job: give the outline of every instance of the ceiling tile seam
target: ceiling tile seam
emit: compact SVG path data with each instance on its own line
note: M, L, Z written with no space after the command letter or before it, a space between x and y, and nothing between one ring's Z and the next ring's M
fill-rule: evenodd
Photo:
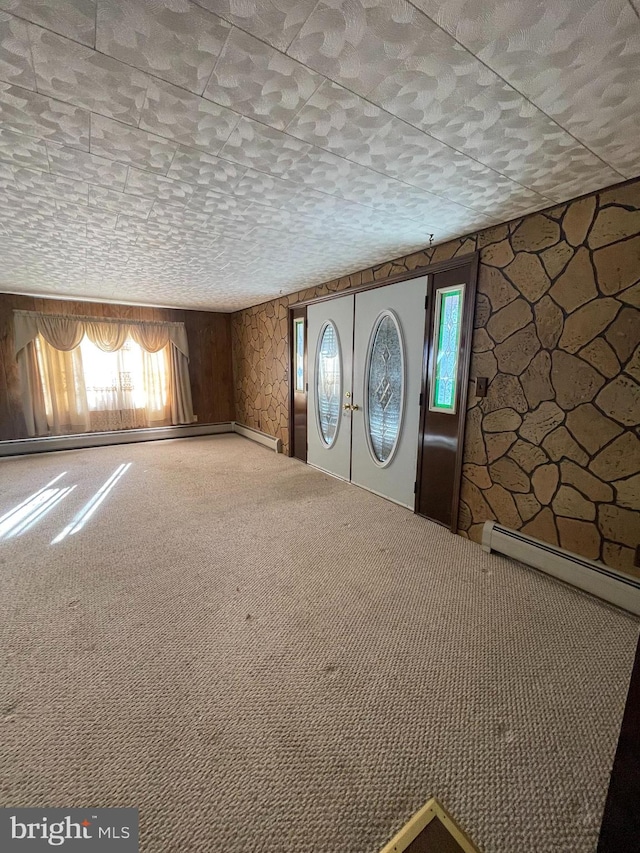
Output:
M392 180L400 184L410 187L419 191L428 193L433 196L465 208L474 212L481 212L483 211L469 206L462 203L434 193L430 193L421 187L408 183L386 173L375 170L351 160L345 158L314 145L310 143L304 143L322 152L328 153L335 156L372 173ZM223 161L242 168L249 169L277 180L281 179L268 172L264 172L255 166L249 167L245 165L221 156L220 154L214 155L181 143L176 143L176 148L172 157L172 165L179 148L185 149L195 154L206 153L210 156ZM242 198L236 195L233 189L228 191L221 187L211 187L200 183L196 180L185 178L178 180L167 175L162 176L172 181L188 183L190 185L207 190L208 189L215 193L218 193L225 196L229 196L237 198ZM365 202L355 201L350 199L346 199L342 196L328 193L323 190L313 187L312 190L326 196L340 201L344 201L350 204L356 204L364 209L371 210L377 210L377 208ZM298 193L310 188L308 184L288 178L283 177L282 180L287 180L294 184L298 189ZM36 165L30 164L31 165L21 167L31 171L35 171L39 173L57 175L58 173L51 170L49 165L49 172L39 169ZM21 131L11 131L19 135L23 135L42 143L46 146L49 141L39 136L33 136L30 134L26 134ZM79 151L82 153L89 153L93 156L99 156L89 150L80 149L58 143L51 142L55 146L68 147L75 151ZM133 164L124 163L123 161L114 159L108 155L104 155L104 159L108 159L111 162L117 163L128 168ZM91 187L99 187L104 188L104 184L99 184L89 179L84 178L79 180L86 182ZM158 172L147 169L140 165L135 165L135 168L148 174L158 175ZM123 190L111 189L111 191L132 196L141 197L133 193L127 192L126 187ZM528 190L535 193L542 199L554 204L553 199L549 199L536 191ZM90 117L90 135L91 133L91 116L96 115L103 117L101 113L88 112ZM151 134L169 142L175 142L171 140L158 134ZM409 214L404 214L410 219L421 222L421 219L417 219L413 216ZM133 126L122 122L117 122L123 125L123 127L131 129ZM4 162L7 162L16 165L11 159ZM59 176L66 177L70 180L76 180L64 175ZM49 152L47 147L47 158ZM516 181L511 182L518 185ZM239 121L243 116L238 117ZM141 132L147 133L146 130ZM263 205L268 204L263 202ZM296 139L296 137L291 138ZM169 172L171 167L169 167Z
M107 57L128 67L133 68L137 71L167 82L172 83L162 78L158 77L150 72L132 65L96 49L98 28L98 6L99 0L95 1L93 45L90 45L66 34L62 34L13 12L6 11L5 14L26 24L28 41L31 49L31 41L29 37L29 28L36 27L52 34L53 36L67 40L93 51L98 54ZM225 23L230 24L231 28L235 25L205 7L190 0L190 4L195 6L203 11L209 16ZM32 68L36 77L35 66L32 55ZM184 89L192 94L200 94L191 90ZM225 41L225 45L229 35L228 33ZM181 85L177 88L184 88Z
M109 191L119 192L124 196L126 193L126 189L129 179L131 166L128 163L126 166L126 174L124 182L121 190L113 190L109 189ZM142 217L145 221L148 220L149 211L147 211L147 216ZM121 214L118 212L118 216ZM116 224L117 226L117 219Z
M534 193L544 199L548 197L544 195L539 191L534 189L507 175L505 175L492 167L480 161L466 153L455 148L447 143L428 133L421 128L417 128L404 120L392 114L389 114L395 119L413 129L425 134L425 135L448 148L459 155L464 157L470 161L476 163L504 180L508 181L516 187ZM380 128L375 131L371 138L373 140L377 139L383 128ZM357 163L357 161L349 159L351 155L345 158L350 162ZM455 201L445 196L440 196L444 199L450 201ZM394 177L384 172L380 174L390 177ZM471 207L468 209L476 210L476 208ZM456 201L457 204L462 204L462 202ZM413 184L407 184L410 186L417 186ZM415 188L422 189L420 186ZM401 180L403 179L395 178L397 180ZM371 167L363 167L367 169Z
M322 0L317 0L310 14L305 18L300 27L284 50L277 48L265 39L247 30L235 22L225 18L223 14L215 13L195 0L189 0L190 3L205 11L209 14L230 25L231 27L239 30L271 49L287 55L287 57L298 64L303 65L300 61L288 56L287 51L302 29L304 25L321 1ZM307 67L308 66L303 66L312 72L314 70ZM227 36L227 40L225 40L225 46L229 36ZM220 54L222 56L222 50Z
M169 172L170 172L172 167L179 148L180 147L178 143L176 143L171 159L170 163L164 176L168 178Z
M343 84L329 78L324 77L321 72L313 72L324 78L318 89L325 82L329 82L343 89L359 99L399 122L406 125L432 139L459 155L481 166L515 185L541 196L546 199L540 192L503 173L463 151L440 139L422 128L416 126L396 115L369 98L359 94ZM347 156L342 155L328 149L321 148L313 143L309 143L287 132L288 127L298 116L303 107L300 107L296 113L290 120L285 129L278 131L297 141L305 143L312 147L330 154L344 160L349 163L356 165L382 176L391 178L407 185L426 192L423 188L368 166L363 166ZM242 116L248 119L271 129L279 130L263 123L252 116ZM375 139L382 130L382 127L374 132L371 139ZM452 201L457 204L463 204L443 196L443 200ZM554 200L548 199L551 203Z
M170 207L174 207L179 210L185 210L186 203L177 202L172 200L162 199L158 197L134 192L127 189L129 177L129 171L123 190L113 190L106 188L111 192L115 192L127 197L129 199L141 199L152 202L151 206L145 217L136 216L137 219L143 219L148 222L151 209L157 201ZM146 172L146 174L155 174L157 177L157 173ZM137 167L131 166L127 166L128 169ZM104 189L104 185L96 185Z
M182 146L191 149L197 152L205 153L212 157L216 157L220 159L225 159L220 157L220 152L237 128L240 122L244 116L240 113L227 107L226 109L232 114L237 116L237 118L227 137L221 143L215 155L203 149L193 148L193 146L186 145ZM243 165L241 164L233 164L236 165ZM203 98L206 102L208 100Z
M269 50L274 51L284 57L291 62L308 72L313 76L322 78L317 88L330 79L296 59L287 55L287 54L252 34L247 32L239 27L232 25L232 31L234 28L266 46ZM212 97L207 97L204 93L215 72L218 62L222 55L222 50L220 54L217 58L215 66L207 82L207 86L201 96L206 101L217 105L233 112L237 111L226 104L215 101ZM249 115L245 113L240 113L241 117L254 120L266 127L282 132L281 128L266 123L255 118L253 114ZM227 42L225 40L225 48ZM315 93L316 89L310 97Z
M91 150L91 132L93 116L102 118L106 118L120 125L128 131L137 130L141 133L151 137L155 137L165 143L170 143L175 147L171 157L170 169L180 144L174 140L169 139L158 134L139 128L135 128L131 125L116 119L109 118L98 113L90 111L90 144L89 153L97 157L99 156L112 162L127 166L132 165L141 171L162 176L167 177L166 173L159 172L155 170L147 169L142 166L125 162L105 153L99 155Z
M466 157L470 160L477 163L487 169L489 169L496 174L500 175L503 179L508 180L512 183L523 188L540 195L544 199L548 198L535 190L523 184L496 170L484 163L471 156L465 152L457 149L445 142L444 142L423 129L410 124L409 122L405 122L404 120L390 112L374 102L366 98L351 90L347 87L342 84L325 77L321 73L317 72L295 59L291 57L284 51L279 50L264 40L246 31L234 24L230 22L225 19L221 19L226 21L225 22L230 24L230 28L225 39L225 42L220 52L216 58L216 61L203 90L204 93L211 79L228 41L233 31L233 28L240 30L256 40L261 42L271 49L284 55L290 60L295 62L305 68L307 68L315 74L322 78L322 79L317 88L319 88L324 82L329 81L339 86L349 92L356 97L366 102L380 110L384 113L397 120L400 121L434 139L441 144L444 145L460 155ZM147 70L144 70L125 62L110 55L96 50L95 52L101 55L103 55L111 59L112 61L119 62L124 65L146 75L148 77L156 79L174 86L179 89L191 95L194 95L198 97L202 97L206 101L214 103L235 114L238 116L238 120L230 132L228 137L222 145L221 148L223 148L226 143L237 127L241 119L242 118L246 118L272 130L284 133L291 138L299 142L305 140L301 140L297 137L293 136L294 134L286 133L286 129L282 130L275 128L271 125L267 124L252 116L247 115L243 113L239 113L234 109L223 104L218 103L209 98L204 97L204 95L196 93L191 90L160 77ZM429 193L435 197L461 206L471 210L476 210L476 208L472 208L460 202L450 198L446 196L442 196L431 192L423 188L416 185L387 174L387 173L379 171L376 169L371 169L370 167L362 166L355 161L341 155L335 153L326 149L319 148L318 146L312 146L318 148L322 151L326 151L346 161L367 169L372 172L379 175L390 178L406 185L413 187L418 190ZM151 81L149 79L147 82L147 89L145 93L145 100L139 114L137 126L139 128L142 117L143 112L147 102L147 98L148 88ZM225 157L220 156L220 153L215 154L205 151L205 153L209 153L210 156L216 156L222 159L232 163L235 165L244 165L237 162L238 161L230 160ZM219 16L209 10L205 9L198 4L194 4L205 11L213 17L222 18ZM473 54L463 45L460 46L468 53L476 58L474 54ZM290 124L298 114L298 113L303 107L301 106L296 114L290 121L288 124ZM513 87L506 81L502 81L516 92L517 90ZM430 20L426 14L420 11L422 10L416 9L419 13ZM316 89L312 95L307 100L303 106L306 106L306 103L312 98L315 93ZM372 138L375 138L380 131L376 131ZM538 108L535 104L531 104L542 113L543 111ZM318 6L321 0L319 0L314 7L314 9ZM169 137L162 137L159 133L155 135L157 135L164 139ZM496 72L489 68L490 71L495 74ZM295 40L295 37L293 38L289 45ZM300 31L304 25L304 24L300 26ZM65 36L59 36L63 38L68 38ZM442 30L448 35L451 35L445 32L447 31ZM35 67L34 69L34 77L35 75ZM523 95L519 91L518 94ZM87 44L82 46L87 47ZM47 29L42 27L41 27L41 29ZM54 33L54 35L60 35L58 34ZM101 115L100 112L96 114ZM195 149L196 151L202 149ZM553 200L549 199L552 203ZM72 39L68 40L76 41ZM305 144L311 144L310 142ZM192 147L190 146L184 146L187 147ZM81 44L83 43L75 42ZM564 128L561 129L564 131ZM306 21L308 18L304 20ZM36 81L37 83L37 76Z
M136 126L139 129L141 129L140 126L143 116L148 105L148 90L150 83L148 83L145 93L145 97L141 107L140 114L138 118L138 122ZM91 110L90 115L95 114ZM100 115L98 112L96 115ZM127 125L130 127L132 125Z
M373 174L390 179L398 183L411 188L428 194L435 198L442 198L422 188L393 177L384 173L366 166L365 167L327 149L323 149L311 143L304 143L311 148L336 157L352 165L355 165ZM223 155L224 145L217 157L237 165L245 165L232 159L227 155ZM298 142L302 142L298 138L257 121L255 122L283 134ZM264 172L255 165L248 168L271 177L277 177L268 172ZM445 200L450 202L466 209L474 210L459 202L443 198L440 200ZM286 173L281 177L294 183L299 183L290 177ZM323 193L335 198L339 198L345 201L344 197L330 193ZM371 207L363 202L354 202L361 204L366 207ZM301 187L308 187L308 184L302 182ZM242 116L250 121L256 121L246 116ZM313 187L316 192L324 192L314 187Z
M312 72L321 78L321 79L317 86L311 94L298 109L280 132L285 133L293 138L306 144L313 144L311 143L305 143L305 140L301 140L297 137L295 137L291 134L287 133L290 124L306 106L324 84L326 82L331 82L321 74L317 72ZM317 1L321 3L321 0ZM308 66L302 66L306 68Z
M29 53L31 61L31 68L33 75L34 85L36 94L40 94L38 87L38 75L37 75L30 35L29 25L27 24L25 28L27 40L29 47Z
M292 38L284 49L283 53L287 54L287 52L302 30L306 23L309 18L313 15L321 0L316 0L316 1L309 13L304 19Z
M449 143L428 132L424 128L414 125L402 118L390 112L382 106L369 98L361 95L351 89L347 86L330 78L327 78L333 83L349 92L356 97L368 103L372 106L389 115L394 119L401 122L433 139L440 144L449 148L458 154L467 158L467 159L477 163L485 168L490 170L496 174L500 175L503 179L507 180L531 192L541 195L539 191L527 185L520 182L509 176L504 174L488 164L472 156L465 151L456 148ZM339 157L351 163L356 163L356 161L351 160L347 157L336 153L327 149L319 149L325 151L326 151L334 156ZM383 172L379 172L367 166L362 166L362 168L366 168L379 174L389 177L393 177ZM616 169L603 161L603 164L620 174ZM534 104L531 105L542 114L547 115ZM507 83L506 85L510 86L516 94L521 95L521 93L516 90ZM381 130L381 128L374 133L372 138L375 138ZM580 146L588 150L582 143L578 142ZM565 128L559 128L564 132L565 132ZM495 73L492 69L488 69L493 73ZM623 175L621 175L626 180L627 178ZM410 184L408 186L414 186L416 185ZM422 189L419 187L414 187L417 189ZM548 200L553 203L553 199ZM395 178L395 180L400 180L402 179ZM547 196L542 196L543 198L547 198ZM456 202L454 203L461 204L460 202ZM297 137L292 138L297 139L300 141ZM314 143L306 143L312 145ZM404 183L408 182L402 181Z
M317 189L313 187L313 191L321 194L333 199L352 205L358 205L364 211L372 211L376 213L380 212L378 208L374 207L363 202L355 201L339 196L333 195ZM253 200L251 204L258 204L262 207L268 207L275 210L286 210L286 208L280 207L264 202ZM395 215L400 215L409 220L423 224L423 218L418 218L408 214L401 213ZM309 224L319 221L312 216L307 217L307 215L298 213L297 215L307 220ZM307 188L307 185L299 185L302 189ZM286 229L284 233L290 233ZM242 197L235 196L237 199Z
M90 154L94 153L91 151L92 145L92 139L93 117L93 112L89 111L89 123L88 140L88 144L89 148L88 153ZM97 155L92 155L95 156Z
M0 155L0 162L5 162L23 169L36 172L39 174L49 174L54 177L60 177L73 182L82 183L86 183L90 189L92 187L106 189L111 192L125 194L125 189L121 190L111 187L107 187L103 184L96 183L91 180L83 178L72 178L67 175L51 170L51 167L49 157L49 144L62 148L67 147L60 144L45 140L39 137L28 137L30 138L34 138L43 143L47 154L47 159L49 166L48 170L41 169L34 165L24 166L11 160L3 160ZM111 162L124 166L128 170L131 164L124 163L121 161L116 161L106 157L102 159L107 159ZM134 167L140 171L144 171L148 174L157 175L160 173L142 169L138 167ZM51 196L40 195L34 190L30 189L29 191L35 195L46 198ZM92 153L82 150L73 148L72 151L78 151L81 153ZM90 154L94 157L98 157L100 155ZM128 193L128 195L133 195L132 193Z
M436 137L422 129L410 124L409 122L404 122L404 120L399 117L394 115L394 114L389 112L382 107L378 104L354 92L347 87L342 85L342 84L335 81L325 77L321 73L317 72L312 69L308 69L314 71L312 72L323 78L319 85L322 85L325 81L329 80L330 82L334 83L349 92L356 97L361 99L367 102L371 105L375 107L393 118L397 119L398 121L402 121L420 132L425 133L425 135L429 136L434 139L441 144L445 145L452 150L461 155L466 157L470 160L476 162L486 168L490 169L497 174L501 175L501 177L512 182L513 183L526 189L532 192L538 192L532 188L513 180L513 179L506 175L503 175L503 173L499 172L481 161L477 160L469 155L465 152L457 149L447 143L440 140ZM144 70L125 62L110 55L97 50L94 50L95 53L110 59L111 61L119 63L123 65L147 76L147 78L151 77L151 78L159 80L164 83L168 83L185 92L193 96L199 97L203 97L203 100L215 103L217 102L212 101L208 98L204 98L203 96L196 93L184 87L167 80L156 75L146 70ZM261 125L271 130L275 130L278 132L283 133L298 142L303 141L285 131L279 130L271 125L269 125L257 119L252 116L248 116L242 113L239 113L235 110L230 108L223 105L218 104L218 106L222 106L226 109L235 114L238 115L238 121L230 133L222 147L224 146L234 131L237 127L241 118L245 118L251 121L255 121L256 123ZM365 168L374 173L383 176L387 177L391 177L393 180L397 180L401 183L405 184L405 185L414 187L416 189L420 190L424 192L430 192L422 189L422 188L407 182L386 174L386 173L373 169L369 167L361 166L361 168ZM85 48L90 50L92 49L73 39L69 39L65 36L61 36L58 34L44 27L40 27L39 25L31 24L31 26L36 26L40 29L53 33L53 35L57 36L60 38L66 39L74 43L79 44ZM320 149L318 150L324 151L342 159L349 163L352 163L356 165L361 165L356 163L352 160L349 160L348 158L330 151L327 149L323 149L316 146L311 146ZM443 196L438 196L434 193L430 193L434 196L453 203L458 204L461 206L466 207L466 205L463 205L459 202L453 201L453 200ZM140 111L138 118L137 124L133 125L126 123L129 126L136 126L139 130L139 125L141 121L144 105L143 106ZM231 162L235 165L242 165L233 160L229 160L227 157L223 157L219 154L215 155L209 155L212 156L217 156L230 162ZM148 92L148 87L151 81L147 79L147 88L145 94L145 105L146 103L146 96ZM272 49L278 52L282 53L282 51L277 51L277 49L265 42L262 42ZM460 46L468 53L473 56L476 56L469 51L468 52L467 48L462 45ZM291 57L287 56L287 58L298 63L299 64L303 65L303 63L299 63L299 61L294 59ZM76 106L70 102L61 101L61 103L65 103L67 105ZM37 75L35 72L35 65L34 67L34 75L36 82L37 86ZM86 110L86 108L78 107L80 109L84 109L88 112L95 112L92 110ZM493 69L490 69L487 65L486 67L494 74ZM423 15L429 19L427 20L432 20L425 15L421 12L419 13ZM503 81L515 91L517 91L507 83ZM539 109L535 104L531 104L537 109ZM95 113L98 115L104 115L101 113ZM107 118L111 118L111 116L103 116ZM247 34L251 36L253 34L249 33ZM229 33L226 38L229 39ZM212 15L216 18L218 16ZM451 35L448 32L447 35ZM258 41L262 41L259 38ZM306 68L309 66L303 66ZM518 94L522 94L519 91ZM563 130L564 132L564 128L560 128ZM162 134L156 134L160 136ZM166 136L161 138L167 138ZM311 143L305 143L311 145ZM623 174L622 177L626 177ZM544 195L543 198L547 198ZM470 209L476 209L472 208L467 208ZM240 27L236 29L241 29ZM604 165L609 165L608 163ZM219 55L216 62L219 58ZM417 7L412 7L415 8ZM419 11L421 10L416 10ZM214 13L209 13L212 14ZM442 31L445 32L447 31ZM225 43L226 45L226 40ZM282 54L285 55L287 54ZM213 70L212 73L213 75ZM498 76L500 75L495 75ZM499 78L502 79L504 78ZM375 138L375 133L374 136ZM587 146L582 146L585 147ZM195 149L198 150L200 149ZM258 171L260 170L255 170ZM618 170L613 170L616 171ZM265 173L268 174L270 173Z
M329 193L315 187L309 187L309 185L303 182L299 182L285 175L281 177L272 175L270 172L265 172L258 168L256 165L250 166L225 158L220 155L215 155L220 159L230 163L236 166L244 167L263 175L279 180L286 180L294 184L298 187L298 192L311 189L315 192L319 193L333 199L357 205L367 210L377 210L376 208L364 202L346 199L342 196ZM210 189L212 192L227 196L231 196L235 198L243 198L240 196L236 196L233 189L226 193L224 189L216 187L210 187L185 178L184 182L206 189ZM362 166L360 167L374 174L389 178L389 176L384 173L380 173L367 167ZM406 186L425 192L422 188L411 185L393 178L391 179ZM467 208L463 205L457 202L453 202L466 209L471 210L474 212L483 212L481 211L477 211L473 208ZM310 144L309 145L310 147L326 153L331 153ZM355 165L360 165L350 161L346 161ZM190 146L182 146L186 148L190 148ZM408 216L406 217L411 219L414 217ZM196 151L199 149L190 149ZM545 200L547 198L540 196ZM170 181L175 179L169 178ZM423 220L415 220L419 221Z
M142 101L138 116L138 120L135 126L140 130L140 125L145 106L148 100L148 90L151 83L150 75L147 75L147 82L144 97ZM94 111L90 111L92 115ZM120 123L126 124L126 122L122 122ZM95 114L100 115L99 112ZM91 124L91 118L90 121ZM131 127L131 125L128 126Z
M48 168L46 173L44 170L37 170L42 172L44 174L55 174L51 172L51 162L49 154L49 149L45 140L40 140L44 147L46 155Z
M91 111L85 108L74 105L53 96L44 94L27 88L14 83L10 83L3 81L6 85L20 89L31 94L36 94L40 97L50 100L65 107L71 106L90 116ZM32 138L42 140L43 137L22 131L11 129L11 132L20 134ZM77 151L88 153L88 149L82 148L66 143L57 143L55 144L65 145ZM131 127L131 125L126 126Z
M6 14L10 16L22 21L26 24L27 28L29 42L31 47L31 41L29 35L29 29L36 28L48 32L57 38L63 39L79 46L87 50L93 51L102 55L109 56L110 60L115 58L105 54L103 54L90 45L70 36L59 33L47 27L28 20L17 15L12 12L6 12ZM94 45L95 43L95 36L94 38ZM135 69L139 71L141 69Z
M312 143L306 143L313 149L329 154L338 158L352 165L355 165L362 169L363 169L372 174L389 179L403 185L427 194L431 196L458 206L474 212L482 212L482 211L467 205L459 201L442 196L414 184L411 184L401 179L375 169L368 166L364 166L346 157L315 145ZM492 171L512 183L538 195L542 199L554 204L553 200L548 198L537 191L525 186L498 172L492 169ZM376 209L364 202L354 202L341 196L328 193L323 190L313 187L316 192L320 192L333 198L336 198L358 204L369 209ZM283 177L295 183L297 182L286 174ZM260 171L260 169L253 167L256 171ZM307 184L303 183L302 186L307 187ZM297 138L287 134L298 141ZM468 157L468 159L472 160L475 158ZM463 154L461 155L466 157L469 155ZM371 137L375 139L375 134ZM486 164L478 163L483 166Z
M194 97L203 97L199 93L157 75L150 71L131 64L109 54L91 47L76 40L59 34L45 27L35 24L29 24L30 29L34 27L50 33L55 37L68 41L109 60L114 63L119 64L140 74L147 78L147 87L145 91L145 100L141 108L137 123L123 122L130 127L135 127L139 128L143 108L146 103L146 98L151 79L159 81L172 86ZM86 107L80 106L70 101L62 101L58 98L38 91L36 92L44 97L49 97L62 103L68 106L74 106L82 110L89 112L93 112L106 118L113 118L113 116L100 113L96 110L92 110ZM37 83L37 76L34 65L34 75ZM1 81L13 85L17 85L8 81ZM34 91L21 86L29 91Z
M148 131L144 131L140 126L140 124L144 110L148 103L148 90L149 86L153 80L169 85L181 91L190 96L199 98L208 103L214 103L238 117L229 134L230 137L237 125L242 118L251 118L231 108L217 103L181 85L156 75L149 71L141 69L122 60L82 44L71 39L67 39L89 50L91 50L98 55L107 58L113 62L120 64L127 68L135 71L147 77L147 87L145 91L145 98L139 114L137 123L135 124L123 121L118 119L114 119L113 116L98 112L97 110L77 105L70 101L64 101L54 96L38 92L42 97L52 98L51 99L66 106L71 106L90 114L95 114L118 122L129 128L135 128L141 130L146 133L151 133ZM209 154L209 156L219 156L216 154L212 154L209 150L202 148L195 148L194 150ZM160 132L156 132L155 135L172 142L174 141L171 137L163 136ZM52 33L59 38L67 38L42 27L38 27ZM258 122L269 129L274 130L273 126ZM23 86L18 87L30 92L34 91ZM4 80L9 85L17 85ZM192 148L194 146L184 146Z
M199 96L208 101L209 99L204 98L204 94L216 70L221 57L223 54L231 37L234 27L234 25L229 22L225 22L230 24L228 31L223 44L216 58L211 71ZM222 107L226 105L218 105Z
M405 0L411 7L434 24L440 31L451 39L463 49L467 53L474 58L512 90L518 94L526 101L543 115L551 122L574 140L579 145L588 151L604 165L610 168L626 180L628 178L611 164L606 161L555 119L547 113L530 98L522 92L468 48L447 30L418 7L410 0Z

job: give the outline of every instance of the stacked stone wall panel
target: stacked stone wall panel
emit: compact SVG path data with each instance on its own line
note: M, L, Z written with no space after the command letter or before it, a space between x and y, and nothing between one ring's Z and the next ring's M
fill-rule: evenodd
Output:
M298 302L349 288L479 250L480 260L470 377L486 376L489 380L488 395L480 399L469 393L460 512L460 534L480 542L483 521L494 520L623 571L640 576L632 561L640 538L640 310L640 180L429 249L234 314L233 339L237 420L281 438L288 450L288 342L287 309Z

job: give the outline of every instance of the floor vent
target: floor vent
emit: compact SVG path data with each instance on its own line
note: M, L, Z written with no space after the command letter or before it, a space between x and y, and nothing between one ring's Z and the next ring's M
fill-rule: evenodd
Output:
M412 817L409 821L383 849L380 853L479 853L478 849L467 836L456 824L436 798L429 801L423 808Z
M488 520L483 527L482 546L486 552L495 551L533 567L596 596L636 615L640 615L640 581L608 567L601 563L581 557L563 549L510 529Z

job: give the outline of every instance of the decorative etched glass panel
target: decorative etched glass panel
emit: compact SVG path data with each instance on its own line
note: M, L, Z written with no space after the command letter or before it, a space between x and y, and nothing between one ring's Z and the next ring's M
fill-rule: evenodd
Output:
M404 383L404 359L399 329L393 316L388 312L381 316L372 334L367 371L367 427L371 449L376 460L382 464L389 460L395 448L400 432L403 405Z
M461 326L464 290L464 285L438 290L435 317L434 339L437 343L436 347L435 364L432 379L430 409L453 414L455 410L457 387L457 376Z
M335 439L337 431L340 412L341 390L341 355L337 332L333 323L328 322L322 333L318 350L316 371L317 379L317 411L320 430L322 438L327 446L331 446Z
M295 360L295 390L302 393L305 389L304 376L304 319L295 320L295 351L296 355Z

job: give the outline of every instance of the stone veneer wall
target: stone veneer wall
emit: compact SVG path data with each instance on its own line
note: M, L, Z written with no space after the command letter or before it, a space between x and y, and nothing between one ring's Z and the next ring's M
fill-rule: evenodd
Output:
M487 398L478 399L470 386L458 533L479 541L484 520L490 519L633 574L634 551L640 540L640 442L637 435L640 408L640 180L466 237L236 313L231 319L237 420L281 438L288 449L288 345L287 308L299 301L342 290L480 249L480 265L470 377L487 376L490 381Z

